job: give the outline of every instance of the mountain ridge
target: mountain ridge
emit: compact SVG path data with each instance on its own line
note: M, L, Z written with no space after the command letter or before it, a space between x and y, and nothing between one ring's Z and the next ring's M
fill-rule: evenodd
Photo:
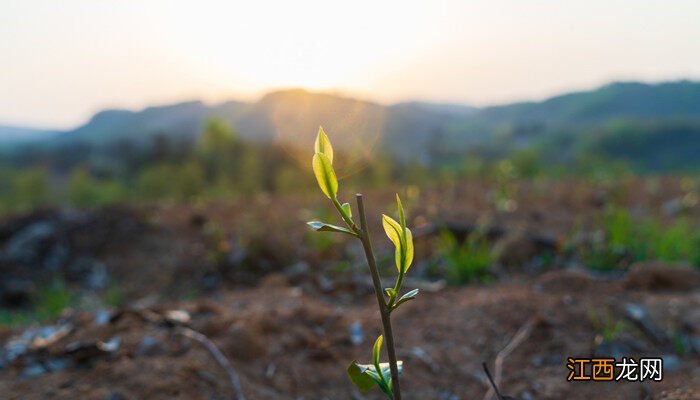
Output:
M695 139L692 133L700 126L700 82L680 80L659 83L615 82L591 90L566 93L540 101L521 102L479 108L470 106L413 101L385 105L336 93L316 92L296 88L269 92L253 103L233 100L212 104L194 100L149 107L139 110L112 109L100 111L84 124L74 129L42 137L34 142L38 145L59 148L81 142L104 147L119 141L127 140L136 143L149 144L158 136L167 136L175 140L196 141L206 118L219 118L231 125L243 139L261 142L272 140L293 145L311 142L320 124L333 135L338 148L381 150L400 158L431 162L443 154L456 154L470 149L490 147L499 151L529 147L544 140L567 135L585 139L605 136L612 122L626 121L641 125L641 131L653 122L653 135L663 134L665 124L687 122L683 142ZM625 132L626 141L634 137ZM658 138L649 142L659 143Z

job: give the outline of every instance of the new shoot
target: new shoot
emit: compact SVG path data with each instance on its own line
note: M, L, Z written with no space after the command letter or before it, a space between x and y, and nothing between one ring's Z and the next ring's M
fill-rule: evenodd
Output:
M338 197L338 181L333 168L333 149L329 139L321 127L315 141L315 152L312 163L314 173L322 192L328 197L340 216L345 226L334 225L329 223L316 221L308 222L309 226L317 231L342 233L354 237L362 243L371 276L382 322L383 332L375 341L371 364L363 364L353 361L347 369L347 373L354 384L364 393L375 385L390 399L401 400L399 378L403 364L396 357L391 321L391 313L398 308L418 295L418 289L410 290L401 296L403 280L413 260L414 252L412 233L407 227L405 214L400 198L396 196L398 211L398 221L386 215L382 215L382 224L386 234L395 247L395 261L398 272L394 286L382 289L382 286L368 230L362 194L356 195L359 224L353 219L352 206L348 203L341 203ZM385 363L380 362L381 350L385 340L389 362Z

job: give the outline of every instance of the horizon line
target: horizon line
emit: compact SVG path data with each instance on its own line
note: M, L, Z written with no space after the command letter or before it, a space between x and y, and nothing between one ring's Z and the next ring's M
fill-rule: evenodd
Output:
M14 128L43 131L62 132L70 131L83 126L90 122L97 114L108 111L121 111L137 113L153 108L158 108L190 103L201 103L207 106L221 105L230 102L239 102L251 104L255 104L269 95L276 93L295 91L302 91L306 93L320 95L329 95L337 97L371 103L386 107L409 103L421 103L428 104L461 106L478 110L489 108L516 104L539 103L566 95L591 92L616 84L641 84L651 86L684 82L695 83L700 83L700 80L688 77L684 78L655 80L627 79L619 79L607 80L606 82L568 90L563 90L553 94L537 97L514 99L509 101L488 103L479 105L473 103L456 101L444 101L416 98L409 98L398 101L380 101L362 93L340 88L317 89L300 86L282 86L260 90L254 95L232 97L222 97L216 100L209 100L202 98L184 96L178 99L158 101L140 107L100 106L81 122L64 128L58 128L49 126L18 123L0 121L0 126Z

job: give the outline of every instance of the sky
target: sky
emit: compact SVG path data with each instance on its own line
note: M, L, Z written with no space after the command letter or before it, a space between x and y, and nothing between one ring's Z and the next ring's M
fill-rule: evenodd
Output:
M700 0L529 0L333 1L206 0L190 1L166 0L0 0L0 124L69 129L84 122L95 112L105 108L137 108L199 98L210 103L230 99L253 100L270 90L300 86L311 90L334 91L386 103L409 100L463 103L481 106L523 100L537 100L568 91L593 88L614 80L656 81L700 78Z

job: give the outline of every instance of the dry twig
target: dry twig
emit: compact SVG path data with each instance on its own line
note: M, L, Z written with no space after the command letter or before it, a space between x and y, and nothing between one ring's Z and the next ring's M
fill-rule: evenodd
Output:
M231 364L223 353L219 349L213 341L206 336L190 328L182 327L178 330L178 333L186 337L194 340L200 343L207 349L217 362L225 371L228 377L234 392L234 400L246 400L242 390L239 379Z
M503 366L504 361L510 354L516 348L530 335L536 323L537 319L538 318L534 317L528 320L516 333L507 345L497 354L494 365L495 369L494 378L491 386L484 397L484 400L488 400L492 398L494 394L497 394L494 388L500 386L502 378ZM503 398L499 393L497 398Z

